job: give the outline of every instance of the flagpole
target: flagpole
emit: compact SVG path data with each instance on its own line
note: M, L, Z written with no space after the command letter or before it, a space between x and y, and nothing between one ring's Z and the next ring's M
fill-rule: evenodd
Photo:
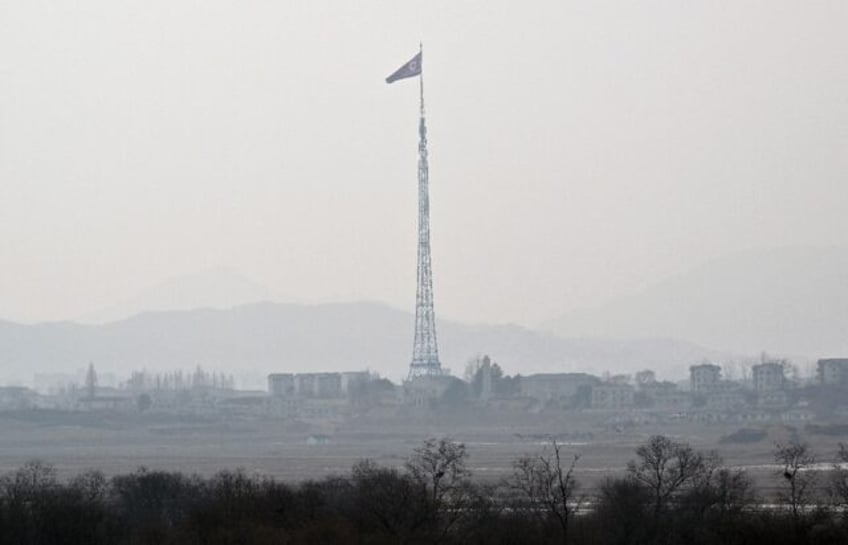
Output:
M419 82L420 98L420 116L423 120L425 113L424 103L423 78L423 43L419 42L420 68Z
M433 284L431 262L429 210L429 194L427 136L425 117L423 74L423 44L419 41L418 67L417 74L419 78L420 108L418 154L418 246L415 330L413 346L413 356L410 366L409 380L419 376L439 376L443 373L439 360L436 333L435 314L433 300ZM416 67L412 66L413 74Z

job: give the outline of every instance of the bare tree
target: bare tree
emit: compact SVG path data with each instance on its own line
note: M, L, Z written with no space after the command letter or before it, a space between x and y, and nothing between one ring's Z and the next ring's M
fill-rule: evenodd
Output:
M806 507L810 504L812 491L816 483L818 476L812 467L815 463L816 459L808 444L794 440L785 444L775 444L774 459L782 468L780 475L785 488L778 493L778 498L790 508L794 525L797 532Z
M76 476L69 481L69 487L78 493L80 498L85 502L94 503L106 501L109 490L108 481L102 472L95 470L90 470Z
M202 487L195 477L190 478L178 472L153 471L141 466L135 473L118 475L111 479L111 500L115 506L130 522L158 528L173 528L186 516L191 500L199 498Z
M381 467L369 460L363 460L354 465L352 472L352 481L356 495L356 506L361 524L375 527L401 544L407 542L428 523L428 514L424 506L425 502L420 489L410 477L394 468Z
M89 399L95 399L98 381L97 375L92 362L90 362L86 374L85 380L86 394Z
M560 445L554 439L551 443L551 454L523 457L515 461L513 465L514 471L511 484L526 502L526 507L532 512L556 521L561 531L562 543L568 543L568 531L570 518L579 507L579 498L575 497L578 484L575 475L575 467L580 458L580 454L574 454L569 464L564 467Z
M654 371L649 369L647 369L640 371L636 372L634 377L635 381L637 387L643 387L647 385L652 384L656 382L656 375Z
M740 378L741 382L744 387L749 388L752 386L752 371L750 362L746 361L741 361L743 362L739 362Z
M472 382L483 364L484 358L482 354L478 353L467 361L463 375L463 379L467 382ZM487 358L489 356L484 356Z
M636 451L638 459L630 461L627 466L628 472L633 479L646 487L650 491L655 521L666 508L673 497L688 486L697 482L713 469L714 465L710 460L687 444L673 441L667 437L660 435L651 436L647 443L638 447Z
M848 446L844 443L840 443L837 455L837 462L834 466L830 486L831 495L834 501L843 509L848 508Z
M726 467L720 467L721 459L708 457L708 465L717 468L707 470L676 502L676 527L677 541L683 543L695 541L697 532L707 531L713 534L720 543L731 541L731 537L736 522L740 520L750 505L755 501L752 481L743 470L736 470ZM699 529L700 521L707 522L706 526Z
M410 477L423 491L428 500L426 506L431 521L435 527L434 543L441 542L469 514L468 506L476 500L477 495L471 479L471 473L466 464L467 452L464 444L445 438L429 438L415 450L407 462L406 468Z
M470 472L466 466L467 452L464 444L455 442L445 438L438 439L430 438L424 441L422 446L415 449L413 454L407 462L406 467L413 478L427 487L431 500L437 505L444 502L451 494L459 489L462 483L470 478Z
M12 502L23 502L30 501L46 491L54 489L58 485L55 467L40 460L31 460L11 474L3 476L0 480L0 497Z

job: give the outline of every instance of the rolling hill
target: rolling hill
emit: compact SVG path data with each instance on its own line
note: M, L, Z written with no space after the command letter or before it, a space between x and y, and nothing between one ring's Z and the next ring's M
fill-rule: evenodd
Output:
M413 328L413 315L381 304L361 302L313 305L265 303L243 305L227 309L208 309L143 313L124 320L98 325L86 325L67 322L30 325L0 322L0 374L29 383L34 373L71 373L86 366L90 360L99 369L123 375L134 369L167 370L190 369L197 365L261 379L264 373L370 369L396 381L406 376ZM552 371L631 372L647 367L673 378L685 377L688 365L706 358L720 360L726 355L688 343L665 339L614 341L598 339L563 339L511 325L468 325L441 320L438 326L442 363L460 377L468 360L481 352L489 354L510 374Z
M756 354L762 351L786 356L812 358L848 355L848 248L784 248L740 254L709 262L700 267L661 282L634 296L618 298L602 306L568 313L543 325L540 329L552 332L564 338L586 335L613 338L670 337L737 353Z

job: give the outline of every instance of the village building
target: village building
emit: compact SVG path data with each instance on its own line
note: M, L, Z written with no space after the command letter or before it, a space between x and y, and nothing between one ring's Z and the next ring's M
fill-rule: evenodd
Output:
M689 410L693 404L692 396L689 392L671 391L659 391L651 398L653 402L653 406L656 410L672 412Z
M827 359L819 359L817 362L817 372L819 381L821 385L826 385L831 386L848 384L848 358L831 358Z
M714 391L719 384L721 372L721 368L716 365L708 363L696 365L690 367L690 387L692 392L699 393L704 393Z
M634 402L634 388L626 384L600 384L602 385L593 386L591 392L591 406L594 409L609 410L617 410L632 407Z
M421 409L426 408L433 407L442 397L451 385L453 381L460 380L448 375L421 375L410 379L403 384L403 398L404 404Z
M268 375L268 391L271 396L277 398L295 397L300 398L335 398L346 397L358 386L369 380L369 372L343 372L301 373L297 374L287 373L276 373Z
M744 395L740 392L734 391L719 392L711 393L706 396L706 409L721 412L735 412L746 408L747 404Z
M38 394L29 388L21 386L0 386L0 410L23 410L32 408L37 405Z
M601 384L601 380L595 376L584 373L550 373L546 374L536 374L521 377L520 390L522 396L533 398L540 402L545 403L552 400L571 399L583 387L590 388Z
M783 409L789 406L790 401L788 393L784 390L767 390L758 392L757 397L757 407L765 409Z
M785 385L784 366L778 363L770 362L752 366L753 385L755 392L769 392L783 389Z

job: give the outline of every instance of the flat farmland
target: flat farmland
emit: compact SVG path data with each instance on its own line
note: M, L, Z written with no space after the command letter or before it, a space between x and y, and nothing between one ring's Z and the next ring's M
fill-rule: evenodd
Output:
M134 471L138 467L211 475L222 470L242 469L247 472L293 482L347 473L356 461L367 458L382 465L401 466L419 444L428 437L448 437L466 444L469 466L478 480L495 483L510 475L513 461L522 456L541 454L555 438L562 446L568 461L574 453L581 455L577 467L578 477L587 489L595 488L605 477L623 474L627 462L634 458L637 446L659 432L703 450L716 450L728 464L747 469L760 486L767 488L777 482L772 452L776 441L785 441L795 432L813 445L823 463L831 459L842 437L804 436L803 432L780 426L767 429L767 435L759 441L741 444L720 443L720 439L739 428L734 426L678 424L631 427L625 430L603 424L596 414L522 415L418 415L374 421L360 420L331 424L307 424L274 419L229 419L163 415L120 415L36 411L0 414L0 474L13 470L29 460L38 459L54 465L62 478L95 468L109 475Z

